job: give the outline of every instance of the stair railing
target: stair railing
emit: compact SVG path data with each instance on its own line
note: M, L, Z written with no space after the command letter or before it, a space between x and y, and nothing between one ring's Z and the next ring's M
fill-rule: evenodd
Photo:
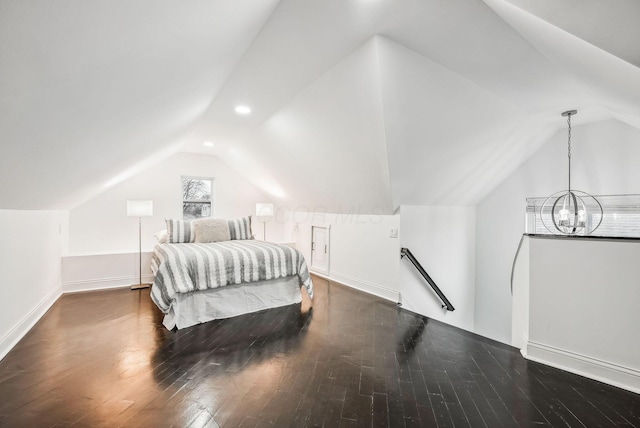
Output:
M445 308L449 311L454 311L455 309L451 303L422 266L408 248L401 248L401 258L407 257L407 258L413 265L416 269L427 282L431 287L443 303L441 308Z

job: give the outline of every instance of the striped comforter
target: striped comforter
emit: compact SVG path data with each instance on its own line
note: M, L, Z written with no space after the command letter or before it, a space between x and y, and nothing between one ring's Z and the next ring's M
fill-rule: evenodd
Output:
M299 251L288 246L253 240L234 240L212 243L158 244L154 249L151 268L156 277L151 290L151 298L160 309L166 314L177 294L263 280L274 279L297 275L301 285L305 286L309 296L313 299L313 286L304 257Z

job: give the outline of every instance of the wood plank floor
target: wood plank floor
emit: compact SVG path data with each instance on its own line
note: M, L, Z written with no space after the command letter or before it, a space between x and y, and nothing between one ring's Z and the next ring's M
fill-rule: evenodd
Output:
M316 298L311 310L309 302L170 332L162 327L160 314L149 300L149 290L120 290L64 295L22 341L0 363L0 427L296 427L315 426L338 427L513 427L518 426L589 427L640 426L640 395L524 360L515 349L397 308L394 304L315 277Z

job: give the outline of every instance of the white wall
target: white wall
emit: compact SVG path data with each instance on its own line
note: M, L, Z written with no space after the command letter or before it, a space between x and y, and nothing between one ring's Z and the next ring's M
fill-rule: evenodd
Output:
M68 230L68 212L58 211L32 211L0 210L0 258L2 265L0 272L0 287L5 304L0 312L0 359L4 356L50 307L61 294L60 275L60 263L61 255L65 249Z
M330 226L330 243L329 278L352 287L397 302L400 297L404 308L473 332L474 313L475 211L474 207L434 207L402 206L399 215L379 215L361 214L355 209L337 213L326 213L280 210L277 220L285 223L285 241L293 241L310 264L311 258L311 226L316 225ZM457 309L453 313L441 309L441 303L407 261L399 259L401 246L409 247ZM398 230L398 238L390 238L391 230Z
M508 174L505 168L500 168L487 175L484 167L488 160L504 165L511 159L523 159L529 152L524 141L513 141L504 134L513 123L521 124L525 116L522 103L511 103L504 97L477 84L477 80L468 78L434 58L421 54L398 43L399 39L391 37L394 41L378 35L381 82L381 91L383 96L384 120L394 208L401 205L475 205L479 195L484 194ZM475 10L474 16L480 20L483 11Z
M179 153L108 189L103 193L83 204L72 209L70 213L70 236L69 253L73 255L136 252L138 248L138 218L126 217L126 201L130 199L151 199L154 204L154 216L142 218L142 248L146 251L151 250L156 241L152 234L165 228L164 219L169 218L182 218L182 202L181 175L213 177L215 190L214 217L234 218L249 215L255 215L255 204L259 202L270 202L270 198L233 170L220 161L218 157L186 153ZM269 238L277 238L281 235L282 227L272 221L267 228ZM254 226L254 233L262 237L262 224Z
M417 272L407 259L400 262L399 277L401 300L404 308L470 331L474 331L474 284L475 262L475 209L471 207L443 207L409 206L402 205L401 210L400 241L401 247L409 248L454 307L456 311L450 312L441 307L441 302L426 282Z
M477 207L476 226L476 285L475 308L475 333L509 344L511 343L511 323L512 307L510 287L510 277L512 265L519 241L524 230L525 197L527 193L521 181L521 176L503 183Z
M640 342L638 338L640 290L640 241L606 240L529 238L530 256L529 340L526 350L527 357L553 366L612 384L640 393Z
M511 345L521 349L525 349L529 338L529 297L530 285L529 278L530 274L529 267L529 236L523 236L522 244L513 267L512 312L512 316Z
M525 198L546 196L567 187L567 129L558 132L548 142L484 199L477 207L476 281L475 328L477 333L506 343L511 343L511 325L512 307L509 281L513 259L521 236L524 232ZM640 131L620 122L612 120L579 126L580 114L572 120L572 187L594 194L640 193L640 170L638 162L640 158Z
M151 283L155 280L151 270L151 252L140 253L127 253L69 256L62 257L61 264L61 283L63 293L97 290L109 288L126 287L141 283ZM141 255L142 271L139 269Z
M371 39L332 67L288 101L261 126L249 141L260 143L247 150L259 159L280 182L284 192L297 204L312 206L322 205L327 208L314 210L320 212L335 212L344 207L356 206L368 214L380 212L392 214L387 153L377 52L375 40ZM257 173L248 163L242 170L250 177ZM283 165L283 155L295 161Z
M302 252L309 264L311 263L311 225L330 225L330 245L329 278L357 289L397 302L398 294L398 277L399 251L398 238L390 238L390 230L399 228L400 218L396 215L371 215L360 214L355 210L332 214L297 211L282 213L280 218L287 222L285 236L292 237L298 249Z

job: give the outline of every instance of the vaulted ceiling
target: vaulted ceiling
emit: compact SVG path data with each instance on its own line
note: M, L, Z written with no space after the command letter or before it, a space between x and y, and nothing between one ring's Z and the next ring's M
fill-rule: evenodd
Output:
M35 0L0 0L0 208L33 209L69 209L178 150L214 154L284 205L334 212L391 213L400 205L474 205L565 124L559 114L566 109L580 109L574 125L612 118L640 128L640 26L640 1L554 0L209 0L182 2L166 0L109 1L73 0L50 2ZM252 107L252 115L238 116L233 110L239 103Z

